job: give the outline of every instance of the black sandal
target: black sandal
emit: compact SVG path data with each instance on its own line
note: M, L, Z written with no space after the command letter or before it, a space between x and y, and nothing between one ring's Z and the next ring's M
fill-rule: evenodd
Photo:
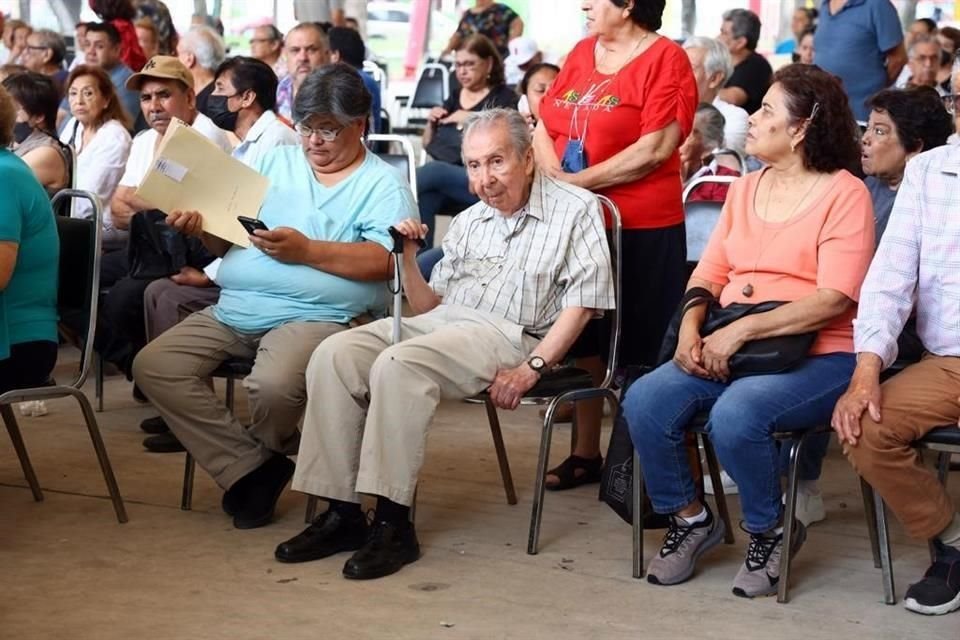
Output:
M602 455L598 454L596 458L589 459L574 455L571 455L560 464L546 473L555 476L560 480L555 484L545 484L545 488L552 491L560 491L575 488L586 484L600 482L603 463ZM578 475L577 471L582 471Z

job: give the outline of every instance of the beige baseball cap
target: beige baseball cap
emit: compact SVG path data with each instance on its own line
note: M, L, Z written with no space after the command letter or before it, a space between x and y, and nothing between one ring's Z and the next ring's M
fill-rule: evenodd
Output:
M150 59L144 66L141 71L132 75L126 80L125 87L130 90L139 91L146 80L151 79L165 79L178 80L191 89L195 88L192 75L185 65L176 57L159 55Z

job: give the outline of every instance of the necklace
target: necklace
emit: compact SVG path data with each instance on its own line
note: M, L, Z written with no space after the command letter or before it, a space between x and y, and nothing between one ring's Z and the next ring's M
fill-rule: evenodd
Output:
M764 209L763 225L760 242L760 248L751 273L750 280L741 290L742 294L748 298L752 297L755 291L752 281L755 277L759 262L766 248L764 241L767 228L767 219L773 187L773 178L771 175L771 183L768 192ZM818 174L816 179L803 196L794 206L790 214L783 221L784 224L791 219L799 209L801 204L808 198L821 179L822 174ZM782 227L776 231L771 240L771 245L784 228Z

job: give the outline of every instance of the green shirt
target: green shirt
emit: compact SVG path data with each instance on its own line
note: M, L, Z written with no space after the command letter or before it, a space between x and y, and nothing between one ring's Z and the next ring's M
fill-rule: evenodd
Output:
M0 183L3 195L0 199L0 242L12 242L18 245L17 259L9 283L0 294L0 358L8 358L11 345L34 341L57 341L57 291L59 263L59 240L53 212L47 194L30 169L23 161L8 150L0 149Z

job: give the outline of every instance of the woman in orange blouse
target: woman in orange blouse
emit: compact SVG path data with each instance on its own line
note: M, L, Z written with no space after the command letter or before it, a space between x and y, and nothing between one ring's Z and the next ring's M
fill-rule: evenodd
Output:
M720 219L688 286L708 289L724 307L733 303L785 302L773 310L744 317L702 338L700 331L707 311L702 305L684 315L674 359L639 380L628 391L624 409L655 512L672 515L664 544L649 566L647 579L654 584L673 585L691 578L697 558L722 540L725 528L698 497L687 462L684 435L690 420L701 411L709 411L708 432L722 464L739 486L744 519L742 527L751 536L746 559L732 586L735 595L751 598L777 591L784 526L794 526L796 548L806 536L801 523L784 523L775 432L803 430L829 422L833 406L846 387L855 365L852 340L852 323L861 284L873 252L874 223L870 197L863 183L846 170L858 163L857 127L840 81L814 66L790 65L777 73L759 111L751 115L746 150L768 166L733 183ZM731 378L729 359L748 341L818 331L807 357L789 372Z

